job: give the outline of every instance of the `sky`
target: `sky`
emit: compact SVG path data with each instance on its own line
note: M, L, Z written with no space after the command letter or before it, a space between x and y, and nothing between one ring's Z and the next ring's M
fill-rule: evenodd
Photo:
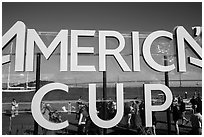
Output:
M24 21L28 28L34 28L40 31L58 31L65 28L70 30L71 29L80 29L111 30L130 31L134 30L151 32L156 30L161 29L172 31L175 26L181 25L190 30L192 26L199 25L201 26L202 20L202 10L201 3L177 3L157 3L159 2L151 3L137 3L139 2L131 3L102 3L98 2L94 3L80 3L82 2L74 3L11 3L7 3L3 2L2 6L2 21L3 35L16 21L20 20Z
M121 33L129 33L132 31L138 31L141 33L148 33L159 30L165 30L171 32L173 32L174 27L179 26L184 26L189 33L192 33L191 27L196 26L202 26L202 3L195 2L193 3L177 3L161 3L157 2L153 3L140 3L136 2L132 3L127 2L119 3L102 3L98 2L94 3L85 3L79 2L75 3L71 2L61 3L32 3L30 2L26 3L20 2L16 3L8 2L2 2L2 34L6 33L15 22L20 20L23 21L28 29L34 29L37 31L58 32L62 29L68 29L70 34L70 30L113 30L118 31ZM47 80L51 80L64 83L79 83L102 82L102 72L59 72L59 57L53 55L48 62L42 56L41 75L41 79ZM148 66L141 57L141 67L142 71L138 72L123 72L113 58L109 58L107 62L107 75L108 81L118 82L119 81L145 81L164 80L164 74L156 72L148 67ZM200 82L195 80L202 80L202 75L201 77L202 69L188 65L188 69L186 73L181 74L175 71L169 72L170 80L180 80L178 79L187 80L193 80L190 82L183 82L182 85L189 85L190 83L194 86ZM22 82L26 80L26 73L18 73L13 71L14 60L11 63L11 81L16 82ZM98 58L96 57L80 56L79 61L80 65L86 64L91 65L95 65L98 71ZM81 45L90 46L90 45L97 49L98 43L97 38L92 38L94 39L81 40ZM8 72L9 64L2 66L2 81L5 82L8 80ZM124 50L124 54L129 54L131 51L131 39L126 38L126 46ZM52 36L43 36L45 44L52 41ZM113 39L109 39L110 46L117 46L117 42ZM127 63L131 68L131 56L125 56ZM31 81L35 79L35 74L30 72L28 80ZM160 54L158 57L154 56L158 62L163 63ZM10 47L8 47L3 53L9 53ZM193 54L189 50L187 54ZM176 64L176 59L174 59L174 64ZM141 38L140 45L142 45L142 40ZM127 85L131 83L126 82ZM135 85L138 83L132 83ZM140 87L141 83L139 83Z

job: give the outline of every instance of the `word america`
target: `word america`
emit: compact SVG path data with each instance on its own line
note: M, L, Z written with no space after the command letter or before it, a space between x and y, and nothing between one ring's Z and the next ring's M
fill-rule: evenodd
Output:
M3 36L2 42L3 44L2 49L4 49L8 44L13 37L16 36L15 67L15 71L24 71L24 65L25 67L25 71L33 71L34 59L34 47L37 46L40 50L46 59L48 60L58 46L60 45L60 71L68 71L67 63L68 55L68 30L61 30L54 39L49 46L46 46L35 30L36 29L27 29L24 23L18 20ZM106 56L114 56L119 65L123 71L131 71L130 67L129 67L120 53L124 49L125 45L125 40L122 34L116 31L99 31L99 71L106 71ZM192 57L188 57L190 63L199 67L202 67L202 48L185 29L184 27L178 26L175 30L176 42L178 65L178 72L186 72L186 64L185 45L186 41L193 50L199 59ZM94 54L94 47L78 47L78 39L80 36L93 37L96 31L94 30L71 30L71 42L70 71L96 71L95 66L78 65L78 54L83 53ZM162 31L157 31L150 33L144 41L142 49L142 54L146 63L153 69L160 72L167 72L171 71L175 69L175 65L173 64L166 66L157 63L152 57L150 50L153 41L160 37L166 37L173 41L173 34L167 31L160 30ZM132 71L140 71L140 62L139 39L139 32L133 30L132 35L132 63ZM117 49L106 49L106 37L113 37L117 39L119 43ZM6 55L2 57L2 63L4 64L10 61L10 55ZM201 27L195 27L200 29L195 29L200 31L200 35L201 33ZM26 51L26 57L24 56ZM27 31L27 36L25 35Z

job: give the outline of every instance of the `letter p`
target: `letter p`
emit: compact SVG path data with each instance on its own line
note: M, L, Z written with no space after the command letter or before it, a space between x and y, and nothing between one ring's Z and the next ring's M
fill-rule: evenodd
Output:
M144 88L145 102L145 115L146 127L152 127L152 111L161 111L165 110L169 108L172 102L172 93L170 89L166 86L161 84L144 84ZM152 106L151 95L151 91L153 90L160 90L165 94L166 98L165 102L161 105L156 105Z

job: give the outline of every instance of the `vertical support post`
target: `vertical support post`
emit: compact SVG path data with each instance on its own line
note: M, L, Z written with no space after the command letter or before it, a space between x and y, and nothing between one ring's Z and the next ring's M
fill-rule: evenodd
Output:
M171 122L170 111L170 107L166 110L167 120L168 133L170 136L171 132ZM168 88L169 86L169 79L168 72L165 72L165 84ZM167 56L165 54L164 56L164 66L167 66L168 64Z
M39 53L37 53L36 66L36 89L35 94L37 92L40 87L40 70L41 58L41 54ZM34 123L34 135L38 135L38 124L35 120Z
M106 71L103 71L103 102L104 100L103 105L103 114L104 118L103 116L104 120L107 120L107 107L106 103L107 97L107 86L106 75ZM107 133L107 129L104 128L103 130L103 134L106 135Z
M12 129L12 113L9 118L9 135L11 135Z
M181 73L180 71L179 76L180 80L179 81L180 83L180 87L182 87L181 77Z

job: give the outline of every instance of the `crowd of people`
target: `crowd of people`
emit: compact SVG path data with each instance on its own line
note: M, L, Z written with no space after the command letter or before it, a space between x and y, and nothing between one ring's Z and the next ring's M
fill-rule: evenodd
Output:
M200 95L201 94L196 94L191 98L189 103L190 103L192 108L189 109L188 114L191 113L189 117L187 119L186 114L187 111L186 106L186 100L184 103L184 99L187 99L187 93L185 93L184 98L183 100L183 97L179 95L179 96L174 98L171 108L170 108L175 127L176 134L180 134L179 129L179 125L183 125L184 126L189 124L187 123L191 123L192 130L191 130L189 134L198 135L202 134L202 99ZM125 102L124 107L124 119L126 124L126 128L129 129L136 129L139 135L140 134L151 134L156 135L156 127L157 121L156 116L156 112L152 112L152 127L146 127L145 124L145 102L142 100L140 101L136 99L136 100L128 102ZM81 101L78 106L82 106L78 114L79 116L79 128L78 132L81 134L87 134L89 130L88 128L90 127L87 123L91 124L91 121L88 112L88 107L85 105L81 104L80 105ZM111 119L115 116L117 107L116 108L116 103L113 101L109 101L106 106L107 108L107 120ZM103 110L103 103L98 102L97 106L98 116L103 119L103 114L101 110ZM95 128L97 127L95 124ZM94 133L98 133L100 132L96 132Z
M199 93L197 94L195 93L191 99L189 103L190 103L192 108L190 109L191 115L187 120L186 115L186 104L182 96L174 97L172 105L170 109L172 113L172 117L174 122L176 134L179 134L179 122L181 122L181 125L187 125L190 121L192 129L189 134L198 135L202 135L202 99ZM152 114L152 127L145 127L145 103L143 100L135 99L131 101L124 103L124 114L123 119L126 123L125 127L128 129L134 129L140 134L151 134L156 135L156 127L157 121L156 116L154 111ZM91 120L89 114L89 110L88 105L83 102L81 96L76 104L76 118L75 118L78 122L78 135L87 134L102 134L102 129L95 125ZM105 102L101 101L97 102L96 106L97 108L97 114L101 119L108 120L113 119L116 114L117 108L116 101L110 100ZM56 110L52 110L51 106L42 102L41 106L41 110L44 117L48 120L57 123L62 122L61 116L59 114ZM13 99L11 105L12 117L18 114L18 104L15 99ZM47 130L42 128L44 134L46 134ZM184 98L188 98L186 92ZM71 103L69 101L69 107L71 107ZM104 105L106 109L104 114Z
M88 106L81 101L81 96L76 105L76 118L75 118L78 122L78 129L77 131L79 135L94 134L101 134L101 132L99 128L91 121L89 114L89 110Z
M202 98L200 94L198 92L197 98L196 96L196 92L190 101L192 105L192 114L190 118L191 123L192 127L191 134L196 135L201 135L202 133Z
M196 92L190 100L190 103L192 108L190 109L191 115L189 119L187 119L185 115L186 115L186 103L184 103L183 98L182 96L174 97L174 98L171 109L172 111L173 119L175 127L176 134L178 135L180 134L179 129L179 120L181 121L181 125L187 125L190 121L192 128L190 134L197 135L203 134L202 133L202 102L200 94L199 93L196 97ZM185 95L186 97L186 94Z
M124 109L124 120L126 124L125 127L128 129L137 129L135 130L139 133L137 134L156 134L156 129L155 131L156 124L156 120L155 113L154 111L152 115L153 117L153 127L149 128L146 128L145 125L145 118L144 105L144 101L140 102L139 100L135 100L130 102L125 102ZM102 132L100 128L95 125L91 120L88 111L88 106L82 103L79 98L79 100L77 103L77 107L76 118L78 121L78 134L103 134L100 132ZM110 100L105 103L106 108L106 120L113 119L116 114L117 109L116 104L116 102L112 100ZM97 102L96 106L97 108L97 113L99 118L104 119L104 102L100 101L102 102Z
M145 124L145 102L143 100L139 101L140 100L134 100L136 101L132 101L129 103L125 103L124 119L125 117L126 119L126 123L127 123L126 127L128 128L137 129L135 130L139 133L137 134L151 134L156 135L156 125L157 121L156 119L155 112L152 113L152 127L146 127Z

